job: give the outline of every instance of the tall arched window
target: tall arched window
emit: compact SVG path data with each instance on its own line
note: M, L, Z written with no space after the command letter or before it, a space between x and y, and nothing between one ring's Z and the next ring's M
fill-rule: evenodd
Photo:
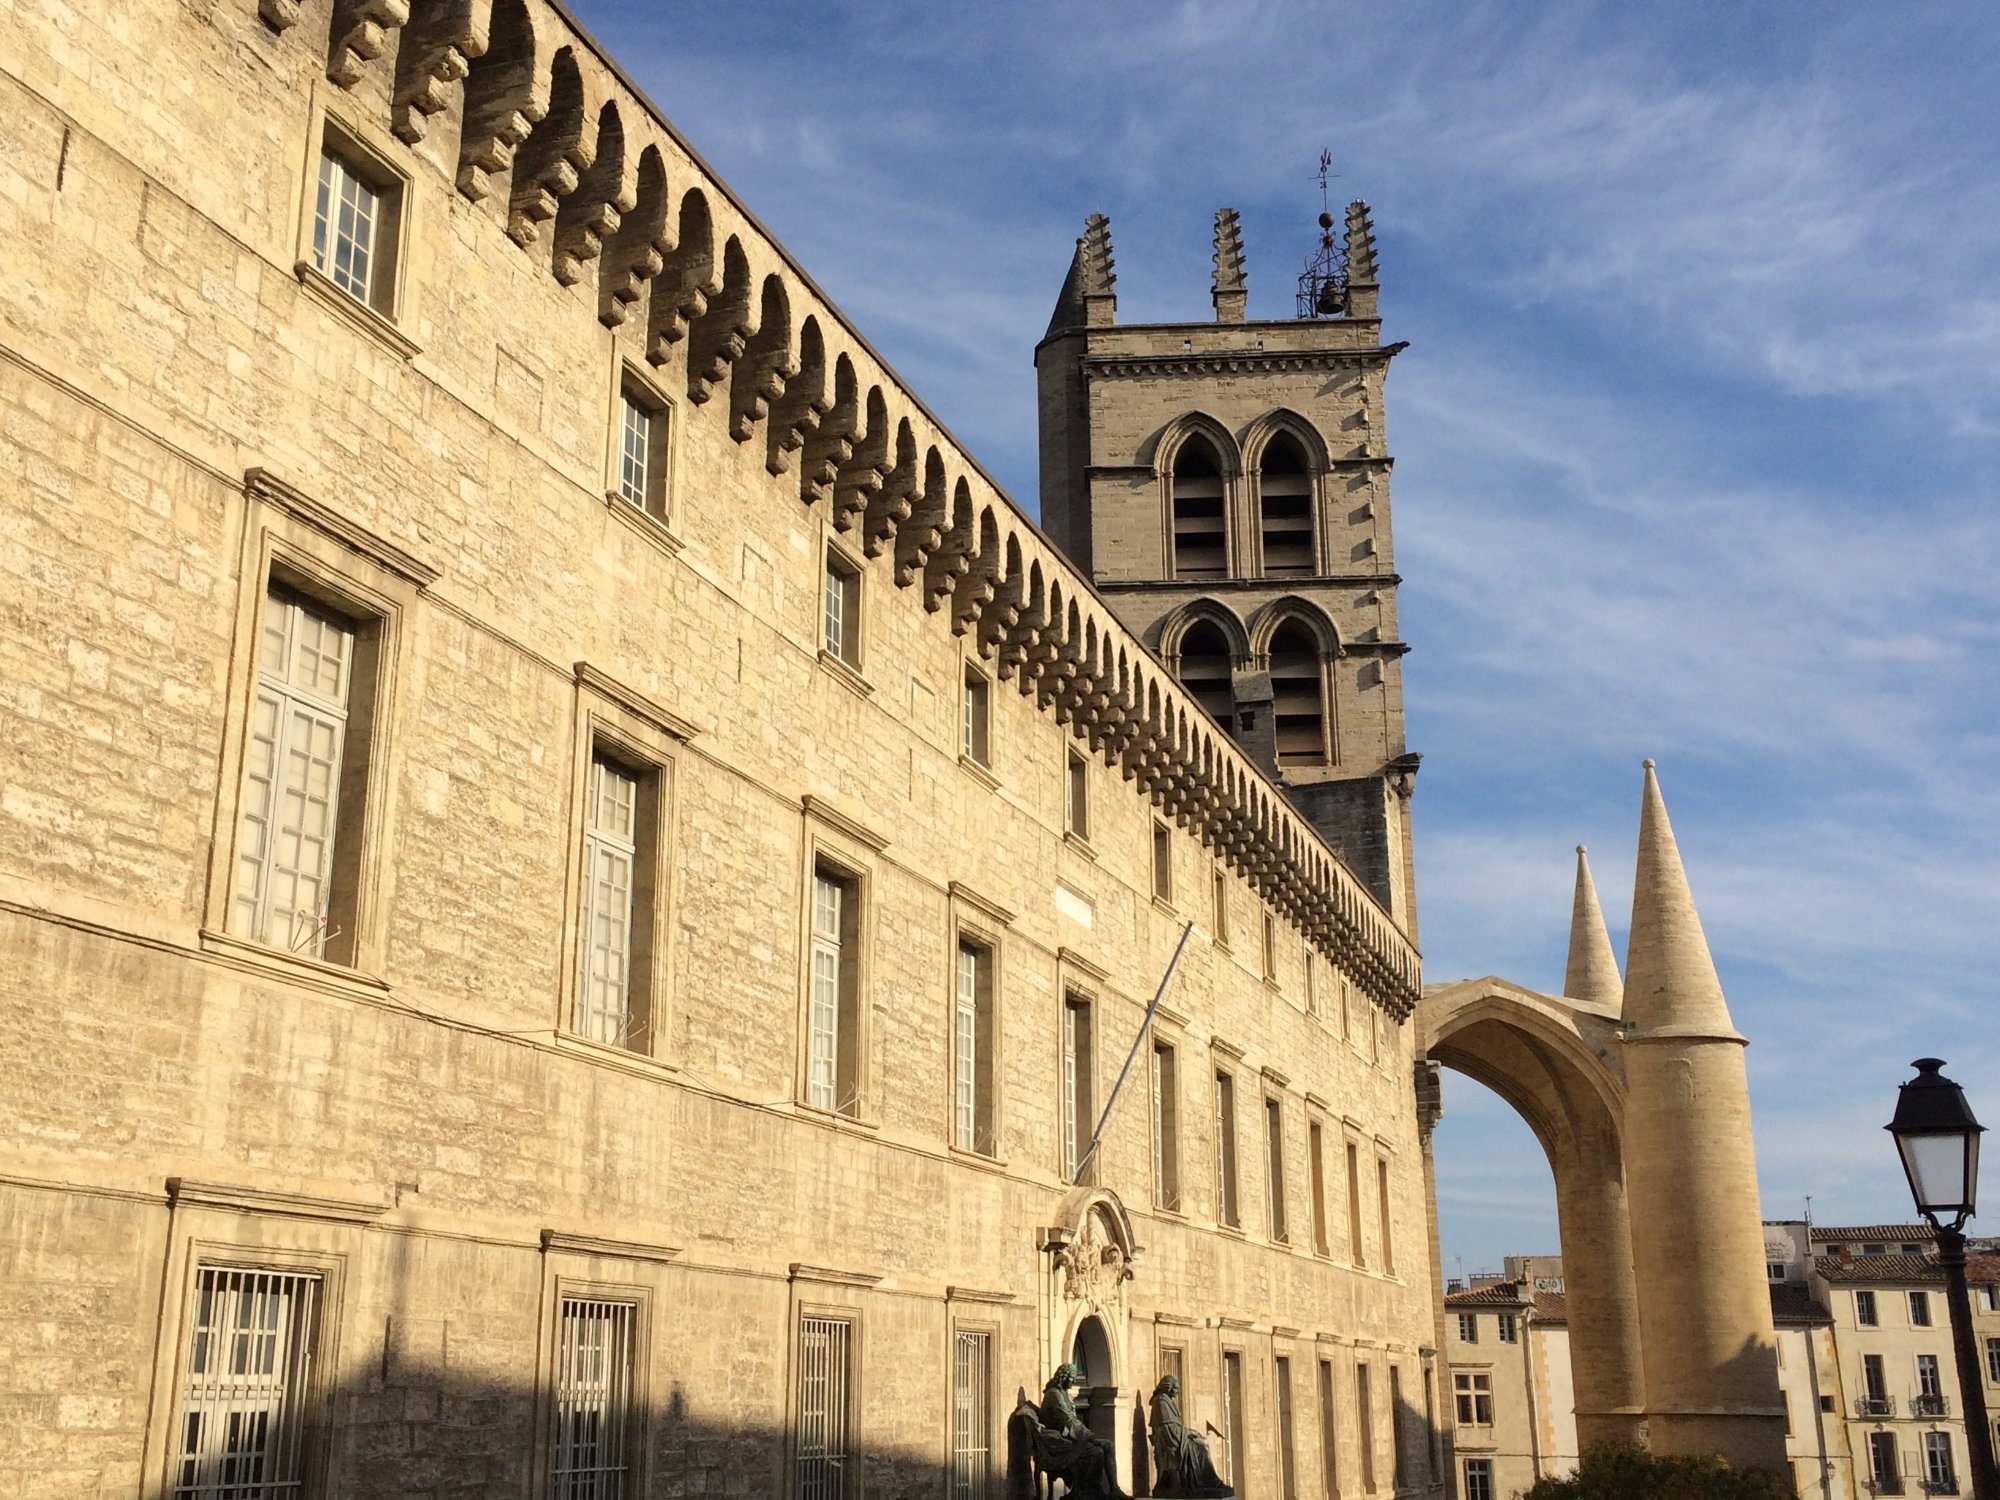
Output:
M1294 618L1283 623L1272 636L1269 653L1278 764L1282 766L1324 765L1328 760L1323 672L1319 642L1311 630Z
M1232 655L1228 641L1220 627L1211 621L1203 620L1192 625L1182 639L1180 653L1180 677L1184 687L1224 729L1234 733L1234 701L1231 671Z
M1268 577L1304 577L1316 573L1312 481L1298 443L1290 434L1280 433L1265 447L1260 466L1260 493L1264 575Z
M1203 437L1188 437L1176 455L1172 481L1173 576L1182 580L1225 577L1227 562L1222 472L1214 449Z

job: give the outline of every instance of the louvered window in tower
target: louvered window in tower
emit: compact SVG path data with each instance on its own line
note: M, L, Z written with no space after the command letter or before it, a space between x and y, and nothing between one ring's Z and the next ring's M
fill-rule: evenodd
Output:
M1261 462L1260 479L1261 524L1264 575L1268 577L1308 577L1317 572L1314 539L1312 481L1295 438L1280 433L1266 448Z
M1189 438L1175 459L1172 484L1173 576L1182 579L1220 578L1226 575L1227 557L1222 473L1213 448L1200 438Z
M1278 761L1281 766L1309 766L1326 764L1328 757L1323 672L1319 645L1313 633L1297 620L1287 620L1273 635L1270 648L1270 668Z
M1180 676L1184 687L1224 730L1234 731L1234 703L1231 673L1232 654L1227 640L1220 628L1211 622L1203 621L1193 625L1183 637L1180 652Z

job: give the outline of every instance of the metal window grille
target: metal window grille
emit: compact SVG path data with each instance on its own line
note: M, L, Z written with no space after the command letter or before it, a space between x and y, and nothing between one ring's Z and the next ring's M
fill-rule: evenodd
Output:
M853 1326L845 1320L807 1317L801 1320L799 1343L799 1424L796 1458L798 1500L845 1500L849 1445L849 1380Z
M1957 1488L1950 1435L1942 1431L1928 1431L1923 1434L1925 1469L1927 1488L1933 1493L1953 1493Z
M171 1500L281 1500L302 1495L307 1428L305 1411L312 1375L321 1279L317 1276L204 1267L197 1274Z
M816 872L814 883L809 1032L808 1103L814 1107L831 1111L839 1106L837 1091L843 957L842 944L843 910L847 894L843 881Z
M955 1339L954 1384L953 1465L952 1500L977 1500L987 1494L991 1444L990 1403L990 1335L985 1332L959 1331Z
M365 303L373 300L376 239L381 218L381 194L360 179L341 157L327 151L321 155L315 214L313 250L315 268L346 292Z
M1492 1460L1467 1458L1464 1462L1465 1500L1494 1500Z
M565 1297L561 1301L554 1397L550 1500L627 1500L630 1483L632 1388L637 1309L634 1303Z
M584 857L584 897L576 1026L580 1033L600 1042L622 1046L630 1043L630 979L639 778L603 757L593 756L589 772Z
M658 447L658 425L662 419L659 414L638 399L628 390L621 394L622 415L620 457L619 494L628 502L642 510L651 508L653 501L655 459Z
M355 633L351 627L286 589L272 587L265 599L257 689L246 761L232 925L238 935L273 946L318 957L324 952Z
M955 1143L959 1149L971 1151L979 1147L979 1006L981 951L972 945L960 943L957 954L954 1019L954 1103Z

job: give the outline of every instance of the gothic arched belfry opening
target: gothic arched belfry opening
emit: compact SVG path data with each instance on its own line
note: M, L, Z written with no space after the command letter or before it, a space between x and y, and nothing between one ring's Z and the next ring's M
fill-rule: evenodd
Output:
M1238 215L1225 208L1214 220L1213 322L1119 324L1109 220L1091 216L1037 355L1041 420L1041 507L1044 527L1243 750L1256 758L1413 941L1418 934L1409 809L1419 757L1406 746L1384 403L1385 377L1402 344L1382 344L1376 245L1367 205L1354 202L1340 221L1322 214L1321 248L1302 284L1297 318L1251 320ZM1418 1093L1428 1188L1438 1065L1487 1083L1522 1115L1546 1149L1554 1174L1568 1288L1579 1441L1642 1443L1661 1453L1722 1453L1734 1463L1783 1470L1785 1451L1743 1061L1649 761L1627 973L1621 978L1581 850L1570 960L1561 997L1487 977L1432 988L1417 1009Z

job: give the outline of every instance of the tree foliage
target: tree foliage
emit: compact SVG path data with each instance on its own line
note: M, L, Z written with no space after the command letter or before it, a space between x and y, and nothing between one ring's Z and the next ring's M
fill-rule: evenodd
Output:
M1635 1447L1610 1446L1596 1449L1585 1456L1575 1473L1561 1478L1544 1478L1521 1494L1521 1500L1795 1500L1790 1482L1761 1470L1734 1470L1717 1457L1654 1457Z

